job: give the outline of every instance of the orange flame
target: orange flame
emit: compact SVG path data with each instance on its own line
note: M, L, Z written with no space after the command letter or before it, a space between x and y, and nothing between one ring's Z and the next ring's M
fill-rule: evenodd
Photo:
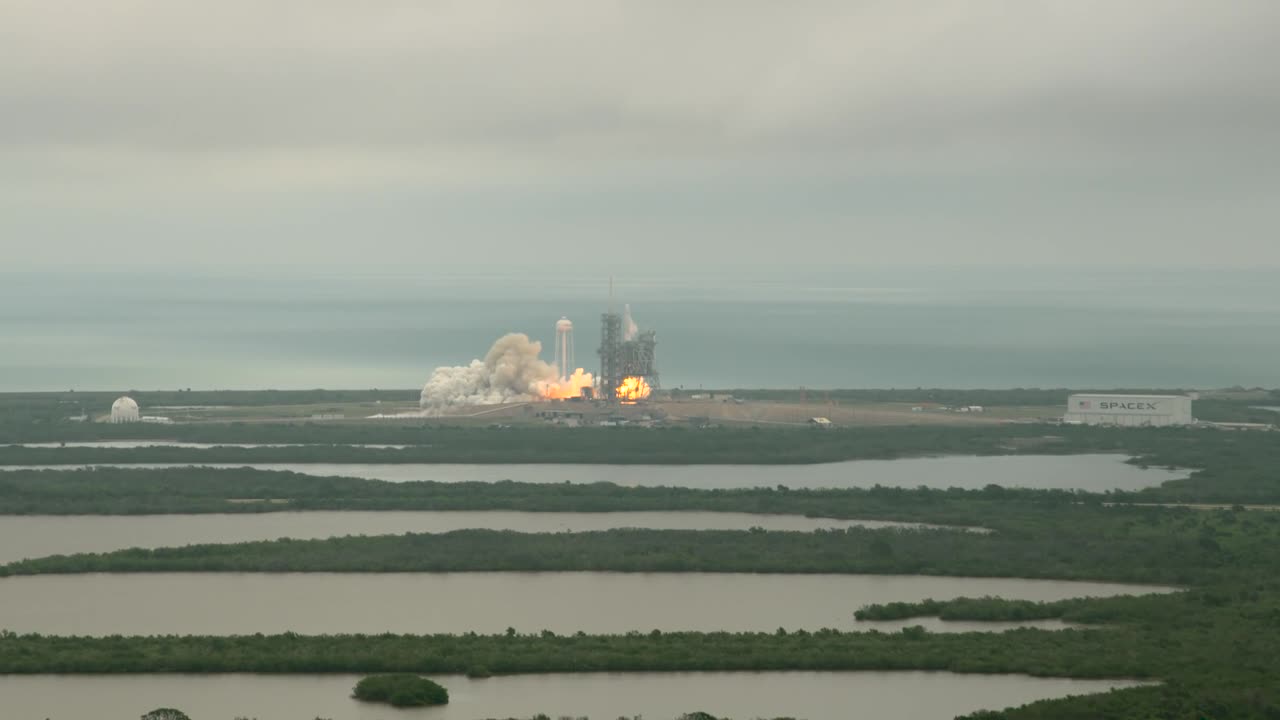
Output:
M538 388L539 393L543 399L566 399L580 397L584 388L590 388L594 386L594 380L592 375L578 367L570 377L551 382L541 383Z
M643 377L637 376L627 376L615 390L615 397L624 402L633 402L650 397L651 389Z

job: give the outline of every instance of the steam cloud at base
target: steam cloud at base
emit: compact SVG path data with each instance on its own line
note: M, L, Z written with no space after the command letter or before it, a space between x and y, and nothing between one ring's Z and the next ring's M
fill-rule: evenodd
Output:
M419 406L426 412L438 414L450 407L472 405L485 405L573 397L578 396L583 388L593 386L593 376L579 368L569 378L558 378L556 368L540 359L541 343L530 340L526 334L510 333L498 339L482 360L477 359L465 366L445 366L436 368L422 390Z

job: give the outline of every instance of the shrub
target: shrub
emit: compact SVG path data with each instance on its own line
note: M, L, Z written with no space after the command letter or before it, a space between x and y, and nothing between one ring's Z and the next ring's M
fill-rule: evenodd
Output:
M412 674L390 674L365 677L357 683L353 691L353 697L363 701L388 703L396 707L411 707L448 704L448 692L444 687L428 679Z
M160 708L151 711L141 716L141 720L190 720L189 716L179 710L171 708Z

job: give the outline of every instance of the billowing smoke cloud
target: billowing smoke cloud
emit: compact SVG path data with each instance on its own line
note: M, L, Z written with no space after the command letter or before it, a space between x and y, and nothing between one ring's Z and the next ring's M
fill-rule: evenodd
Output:
M490 349L483 360L475 359L468 366L437 367L421 392L420 407L429 413L438 413L455 406L499 404L576 396L582 387L591 387L593 377L579 369L568 379L560 380L554 366L540 359L541 342L531 341L525 334L513 333L499 338Z

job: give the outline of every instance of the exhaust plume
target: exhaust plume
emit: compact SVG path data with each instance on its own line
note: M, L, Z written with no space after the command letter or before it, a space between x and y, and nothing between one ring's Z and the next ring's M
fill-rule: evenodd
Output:
M622 323L623 341L631 341L635 340L639 333L639 328L632 318L630 305L625 303Z
M593 376L579 368L570 377L562 379L554 366L540 359L541 343L530 339L524 334L512 333L498 339L482 360L476 359L467 366L437 367L421 392L420 407L429 413L439 414L449 407L472 405L485 405L576 397L584 387L593 387Z
M624 403L632 404L640 400L647 399L651 394L651 387L643 377L637 376L627 376L615 390L615 397Z

